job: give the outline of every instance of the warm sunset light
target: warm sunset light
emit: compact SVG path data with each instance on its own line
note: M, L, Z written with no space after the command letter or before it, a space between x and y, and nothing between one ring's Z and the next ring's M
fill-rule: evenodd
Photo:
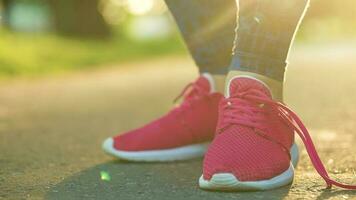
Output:
M152 9L154 5L154 1L152 0L128 0L128 8L131 13L137 15L143 15L147 13L152 10Z
M356 0L0 0L0 200L24 199L67 200L190 200L261 199L284 200L304 199L311 200L356 200Z

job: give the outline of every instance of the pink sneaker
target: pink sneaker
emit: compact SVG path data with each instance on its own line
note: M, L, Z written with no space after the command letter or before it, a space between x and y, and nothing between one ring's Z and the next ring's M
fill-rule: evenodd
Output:
M205 156L203 167L203 174L199 181L200 187L204 189L221 190L265 190L275 188L292 183L294 175L294 166L296 166L298 159L298 149L294 142L294 132L298 133L302 139L314 166L319 174L323 177L329 187L335 185L345 188L352 189L356 189L356 187L339 183L330 179L316 152L315 148L307 130L295 113L282 104L274 101L268 88L264 83L250 77L235 77L229 84L229 91L226 98L220 102L219 109L219 117L216 135Z
M183 160L203 156L209 143L213 139L217 122L218 112L218 104L223 95L214 91L213 78L208 74L202 74L195 82L190 84L183 90L182 94L178 97L183 96L183 102L177 107L171 110L168 114L142 127L114 137L106 139L103 144L103 150L112 155L121 159L135 161L166 161Z

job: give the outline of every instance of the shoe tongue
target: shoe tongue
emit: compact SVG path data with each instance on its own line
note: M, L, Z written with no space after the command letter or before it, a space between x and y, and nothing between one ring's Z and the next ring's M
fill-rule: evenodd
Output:
M204 76L200 76L195 82L196 86L197 85L205 91L207 92L211 92L211 84L209 80Z
M266 95L266 97L272 98L272 96L270 90L266 84L252 77L236 77L232 79L231 80L229 84L229 90L227 96L227 97L236 95L237 93L246 92L247 92L252 89L258 90L262 92L262 93Z

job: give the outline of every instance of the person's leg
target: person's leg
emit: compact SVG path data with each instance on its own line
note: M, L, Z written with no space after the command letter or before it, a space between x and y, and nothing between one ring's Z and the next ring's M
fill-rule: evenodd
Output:
M196 64L199 68L200 73L208 72L208 73L212 74L217 86L217 90L223 92L225 80L228 69L231 62L232 46L234 39L234 30L236 25L235 21L236 17L236 0L165 0L167 5L175 20L186 44Z
M299 135L315 169L324 180L329 188L334 185L343 188L356 190L356 185L344 184L331 179L316 151L311 137L307 129L297 114L279 101L282 97L282 89L287 55L300 21L308 4L308 0L240 0L240 15L232 65L226 90L226 97L219 102L219 117L215 137L204 157L203 174L199 180L200 187L206 189L229 190L267 190L290 184L293 180L295 167L299 157L298 149L295 143L294 134Z
M104 150L110 154L121 159L136 161L161 161L182 160L204 155L208 143L214 138L218 114L218 105L223 93L227 70L231 61L232 48L236 16L236 5L235 0L165 0L176 21L189 50L197 65L201 74L195 81L187 86L182 92L183 100L181 104L173 109L164 116L141 127L109 138L104 141L103 146Z
M287 63L287 56L295 34L302 19L305 11L308 4L308 0L245 0L240 0L239 4L240 8L238 27L234 44L234 49L232 62L230 68L230 72L228 77L233 77L237 75L250 75L263 80L271 89L275 99L282 100L282 92L284 76Z
M298 151L294 141L294 124L289 123L296 117L288 110L274 100L282 98L282 87L287 55L299 23L308 4L308 0L240 0L238 24L231 67L227 78L226 95L219 105L219 116L216 135L204 157L203 174L199 181L200 187L206 189L231 190L263 190L275 188L288 184L293 180L294 168L298 159Z
M173 15L176 21L189 50L197 65L201 74L195 81L187 86L182 93L182 101L180 105L174 108L165 115L139 128L106 139L103 144L103 149L109 154L119 158L134 161L162 161L183 160L204 155L209 142L214 138L216 125L218 116L218 105L223 93L227 70L231 61L232 47L234 37L234 33L236 14L236 7L235 0L166 0L167 4Z

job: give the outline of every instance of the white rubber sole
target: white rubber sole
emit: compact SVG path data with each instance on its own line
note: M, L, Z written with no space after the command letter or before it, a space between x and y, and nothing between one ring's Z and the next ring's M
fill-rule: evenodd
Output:
M185 146L176 148L160 150L140 151L121 151L117 150L113 147L114 142L112 138L107 138L104 142L102 146L103 150L109 154L120 159L131 161L152 162L161 162L174 161L185 160L200 157L204 155L208 147L209 143L205 143L190 145Z
M290 184L293 180L294 176L294 169L297 165L299 157L299 153L298 148L295 143L290 150L291 154L291 163L289 168L284 172L279 175L267 180L255 181L239 181L233 174L229 173L222 173L214 174L210 180L205 180L202 175L199 180L199 184L200 188L210 190L234 191L238 191L261 190L268 190L280 187L286 185Z

